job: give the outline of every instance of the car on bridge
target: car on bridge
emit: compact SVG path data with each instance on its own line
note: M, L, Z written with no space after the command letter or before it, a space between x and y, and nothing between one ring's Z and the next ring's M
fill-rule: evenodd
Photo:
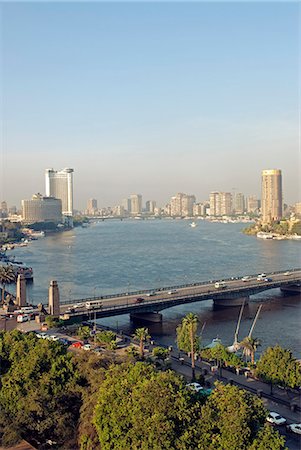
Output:
M215 284L215 288L218 289L223 289L227 288L227 286L225 282L223 281L221 282L216 282Z
M154 291L152 291L146 294L147 297L155 296L156 294L156 292Z
M251 277L249 276L245 276L241 279L243 282L247 282L251 280Z
M169 291L168 292L169 295L176 294L178 291L174 289Z
M144 298L140 297L136 298L135 302L136 300L136 303L140 303L144 301Z

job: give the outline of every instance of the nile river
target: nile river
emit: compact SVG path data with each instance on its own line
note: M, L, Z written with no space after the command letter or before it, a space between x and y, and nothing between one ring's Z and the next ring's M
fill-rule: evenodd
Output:
M15 249L11 254L34 269L34 282L28 290L28 300L34 303L47 303L47 292L50 279L58 280L62 300L69 300L106 294L153 288L265 272L270 272L300 267L301 242L288 240L278 241L258 239L241 233L242 224L227 224L198 221L197 228L191 228L187 220L108 220L93 224L86 228L80 228L46 237L32 242L27 247ZM300 336L301 302L299 296L285 296L278 290L271 290L251 298L249 305L245 309L240 331L240 339L247 334L258 306L262 301L263 307L253 335L262 340L262 348L277 343L292 349L295 355L300 358ZM174 345L175 329L183 316L192 310L197 314L202 325L206 321L203 337L204 345L217 336L227 345L232 343L238 314L238 308L214 310L213 301L205 301L163 310L163 324L148 325L150 333L157 342ZM125 314L124 316L101 320L102 323L120 328L127 332L133 332L133 325Z

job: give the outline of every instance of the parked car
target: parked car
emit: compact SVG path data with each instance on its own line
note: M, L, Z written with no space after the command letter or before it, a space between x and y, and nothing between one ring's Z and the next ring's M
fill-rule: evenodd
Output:
M56 341L60 340L59 339L59 337L55 335L50 335L49 340Z
M186 384L186 387L195 392L199 392L203 390L204 389L200 384L196 382L194 382Z
M37 338L45 339L47 335L46 333L42 332L40 333L38 333L36 334Z
M269 412L268 416L266 420L270 423L276 425L282 425L286 423L286 419L278 414L277 412Z
M287 425L287 431L295 433L301 435L301 423L295 423Z
M90 351L92 348L91 344L86 344L82 346L82 349L86 351Z
M72 343L71 346L75 348L82 348L83 346L84 345L80 342L78 341L76 341Z

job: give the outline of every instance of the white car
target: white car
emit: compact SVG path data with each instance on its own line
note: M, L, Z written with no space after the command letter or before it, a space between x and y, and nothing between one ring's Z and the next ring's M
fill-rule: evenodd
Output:
M171 295L177 293L177 290L172 290L168 291L168 294Z
M297 434L301 435L301 423L296 423L288 425L287 426L287 430Z
M60 338L55 335L51 335L49 338L49 340L56 341L60 340L58 339Z
M189 383L185 386L187 387L191 390L195 392L199 392L203 390L204 389L199 383L195 382L191 383Z
M43 333L38 333L36 334L37 338L44 339L46 339L44 338L48 335L46 333L42 332Z
M242 279L243 283L244 282L250 281L251 277L249 276L244 276Z
M86 351L90 351L92 348L91 344L86 344L84 345L83 345L82 349Z
M277 412L269 412L267 419L266 419L269 423L277 425L282 425L286 423L286 419L278 414Z
M84 303L78 303L73 305L73 309L81 308L85 306Z

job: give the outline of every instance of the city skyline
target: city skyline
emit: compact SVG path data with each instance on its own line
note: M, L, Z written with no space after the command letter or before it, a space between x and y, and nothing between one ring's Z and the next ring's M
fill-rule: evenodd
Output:
M161 205L176 192L192 192L199 198L206 198L212 189L228 192L234 189L260 197L260 173L262 168L281 167L284 179L284 202L294 203L300 200L298 98L298 4L233 3L149 4L127 3L118 5L105 3L71 4L6 3L1 5L3 21L3 45L2 56L4 71L2 80L4 132L2 142L0 196L11 204L20 204L19 186L25 199L43 188L43 172L46 167L73 167L75 171L75 209L85 208L87 198L94 197L103 205L116 205L127 193L142 192L145 198L154 198ZM12 176L19 182L11 183Z

